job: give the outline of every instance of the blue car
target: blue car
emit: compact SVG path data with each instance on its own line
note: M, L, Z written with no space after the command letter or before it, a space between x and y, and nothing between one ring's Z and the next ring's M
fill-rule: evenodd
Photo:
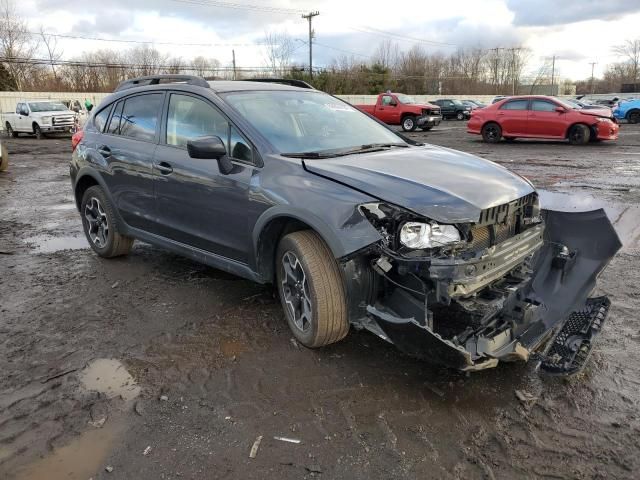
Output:
M640 99L632 99L628 100L624 100L620 101L618 105L613 109L613 115L618 119L626 119L630 123L635 124L640 122Z

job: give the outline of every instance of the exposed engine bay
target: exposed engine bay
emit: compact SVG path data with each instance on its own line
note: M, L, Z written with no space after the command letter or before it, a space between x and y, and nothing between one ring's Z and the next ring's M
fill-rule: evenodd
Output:
M621 246L617 236L603 211L576 213L541 211L536 192L511 202L483 210L477 222L449 225L438 223L399 207L383 203L361 204L360 211L381 234L381 241L343 260L343 267L351 299L351 317L355 326L369 330L408 354L466 371L495 367L499 361L526 360L535 352L539 352L541 360L573 313L586 310L597 275ZM582 315L585 325L579 328L574 324L569 347L554 349L564 353L566 358L553 358L554 374L578 371L580 359L589 356L585 349L606 318L607 301L598 303L606 306L605 310L592 305L593 315Z

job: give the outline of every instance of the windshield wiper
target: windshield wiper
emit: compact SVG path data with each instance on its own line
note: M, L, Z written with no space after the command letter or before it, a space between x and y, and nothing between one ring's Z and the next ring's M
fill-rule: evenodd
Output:
M333 158L358 153L364 153L382 150L393 147L399 147L404 148L408 147L408 144L402 143L377 143L373 144L365 144L357 147L340 150L333 150L324 152L320 151L303 152L283 153L279 154L282 156L291 158L314 159L320 159Z
M283 153L279 154L284 157L292 158L311 159L319 159L332 158L338 156L337 154L333 153L324 153L312 151L310 152L305 152Z

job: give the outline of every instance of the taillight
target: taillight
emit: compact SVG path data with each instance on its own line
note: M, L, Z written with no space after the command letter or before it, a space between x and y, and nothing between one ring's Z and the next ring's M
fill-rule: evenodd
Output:
M84 136L84 131L82 130L78 130L72 137L72 152L74 151L82 140Z

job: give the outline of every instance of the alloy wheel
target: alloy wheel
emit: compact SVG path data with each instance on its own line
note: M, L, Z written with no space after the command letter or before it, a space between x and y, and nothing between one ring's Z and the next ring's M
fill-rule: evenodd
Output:
M312 315L312 308L307 278L303 266L295 254L291 251L287 251L282 257L282 266L284 274L282 280L282 294L286 305L292 317L294 324L300 331L305 332L311 327Z
M485 127L486 135L488 139L493 140L497 140L498 138L499 133L498 131L498 127L493 125L488 125L490 126Z
M99 200L95 197L91 197L85 207L84 216L88 223L88 235L96 247L100 248L104 248L108 240L109 230L109 225L108 218Z
M408 131L412 130L414 125L414 122L412 118L406 118L403 122L403 128Z

